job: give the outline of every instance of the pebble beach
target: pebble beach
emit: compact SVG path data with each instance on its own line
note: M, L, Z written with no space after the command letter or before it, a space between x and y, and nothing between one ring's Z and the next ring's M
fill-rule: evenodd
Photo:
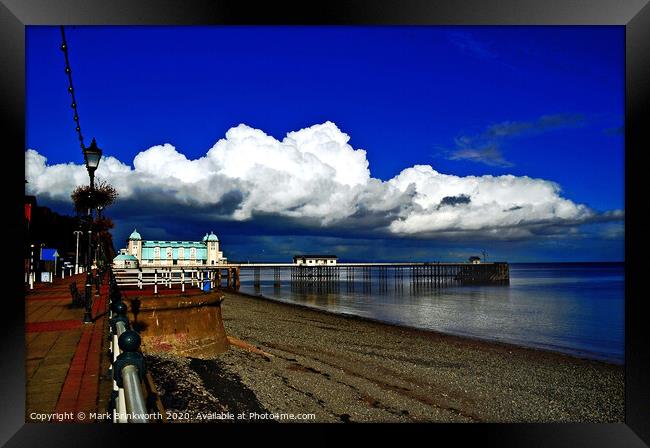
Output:
M624 366L505 344L475 340L333 314L237 293L227 293L221 307L227 335L244 342L211 359L194 359L162 353L147 353L147 363L165 408L176 422L269 421L294 422L624 422Z

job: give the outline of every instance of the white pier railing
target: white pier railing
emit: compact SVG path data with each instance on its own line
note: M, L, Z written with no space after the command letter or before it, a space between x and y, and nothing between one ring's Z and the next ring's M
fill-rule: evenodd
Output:
M173 285L179 285L182 292L187 288L213 289L221 284L222 272L224 268L218 267L194 268L164 267L162 268L139 268L123 269L113 268L116 282L119 287L131 286L141 289L150 286L154 286L154 293L158 293L159 288L167 288L171 289Z

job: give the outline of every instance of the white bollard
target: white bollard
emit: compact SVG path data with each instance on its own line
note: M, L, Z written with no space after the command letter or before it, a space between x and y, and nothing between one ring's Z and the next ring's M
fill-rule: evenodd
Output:
M29 283L30 289L33 289L34 285L34 274L32 271L29 276Z

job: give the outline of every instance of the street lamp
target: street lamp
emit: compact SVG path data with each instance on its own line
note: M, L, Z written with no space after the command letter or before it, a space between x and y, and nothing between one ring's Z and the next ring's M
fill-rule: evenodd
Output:
M79 274L79 237L83 232L80 230L76 230L72 233L76 235L76 245L75 264L75 274Z
M90 177L90 185L92 191L94 188L94 173L98 166L100 162L102 154L102 151L97 145L95 138L93 138L91 143L89 147L85 148L83 152L86 166Z
M94 137L89 147L84 148L83 152L86 166L90 179L89 200L87 218L88 216L88 256L86 262L86 269L87 271L85 287L85 307L83 323L92 323L92 269L91 262L92 240L92 202L94 190L94 173L98 166L102 155L102 151L97 145Z
M95 278L96 290L95 296L100 296L100 280L99 276L100 268L100 234L98 230L97 235L97 243L95 253L95 265L97 269L97 277ZM97 207L97 219L100 220L101 218L101 213L103 208L101 205Z
M97 245L95 253L95 264L98 268L99 267L100 261L100 235L98 231L97 238ZM97 205L97 220L101 220L102 218L102 214L103 206L99 205L98 207Z
M31 243L30 256L30 266L29 279L29 283L30 289L33 289L34 285L35 278L34 251L35 245Z

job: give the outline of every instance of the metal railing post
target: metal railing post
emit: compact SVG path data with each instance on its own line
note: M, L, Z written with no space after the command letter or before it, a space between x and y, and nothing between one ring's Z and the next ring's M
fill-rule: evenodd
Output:
M114 422L147 423L149 419L142 383L146 370L143 354L139 351L141 340L137 332L129 329L126 303L121 302L121 295L115 282L111 282L111 297L112 301L111 308L112 315L110 321L111 330L113 334L112 343L113 360L111 368L114 381L113 389L114 405Z

